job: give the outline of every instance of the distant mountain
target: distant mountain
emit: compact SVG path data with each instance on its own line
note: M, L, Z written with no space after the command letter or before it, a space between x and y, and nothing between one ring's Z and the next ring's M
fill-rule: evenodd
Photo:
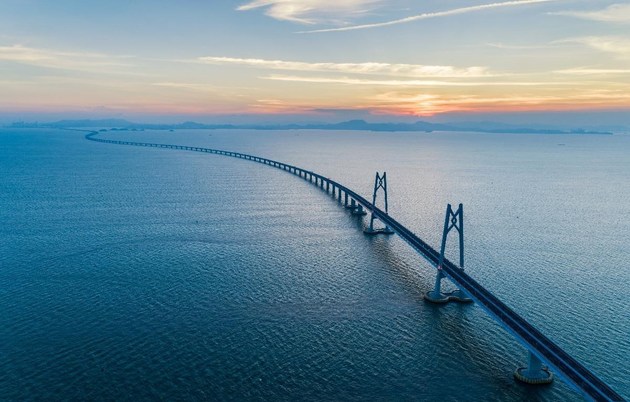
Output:
M67 128L101 127L128 127L134 124L122 119L108 119L94 120L85 119L81 120L61 120L56 122L48 123L42 123L37 126L44 127Z
M385 132L395 132L399 131L412 132L452 131L465 132L499 133L554 134L613 134L607 131L590 130L579 128L565 130L537 125L530 127L524 127L492 122L441 123L431 123L423 121L418 121L414 123L370 123L363 120L353 120L337 123L305 124L281 124L277 125L271 124L258 125L246 124L242 125L220 124L206 124L194 122L187 122L175 124L155 124L135 123L120 119L104 119L100 120L64 120L47 123L32 123L16 122L8 127L13 128L108 128L114 130L162 130L203 129L243 129L266 130L298 130L302 129L319 130L355 130Z

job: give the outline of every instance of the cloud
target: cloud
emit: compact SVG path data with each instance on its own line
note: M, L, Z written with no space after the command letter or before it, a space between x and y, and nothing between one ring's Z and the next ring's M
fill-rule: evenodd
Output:
M326 83L350 85L375 86L408 87L478 87L501 86L541 86L545 87L552 86L574 86L582 84L582 82L562 82L508 81L490 81L460 82L437 80L384 80L364 79L344 77L311 77L280 75L271 75L260 78L269 80L295 82L318 83Z
M311 104L305 105L277 99L257 99L255 103L249 105L250 109L250 112L268 114L315 114L319 113L318 111L322 107Z
M344 23L338 18L352 18L370 11L380 0L253 0L248 3L238 7L237 10L242 11L246 11L259 8L266 8L265 14L278 20L282 20L305 24L313 24L325 22Z
M151 85L159 87L169 88L182 89L194 91L207 92L217 92L217 88L214 86L195 83L170 82L169 82L156 82L151 84Z
M430 115L452 112L473 111L478 112L486 110L523 111L541 110L545 111L556 110L574 110L598 108L607 108L611 106L628 107L630 103L630 95L622 88L618 90L585 90L574 94L556 95L538 95L532 94L497 96L467 95L456 95L429 93L388 92L375 95L360 107L387 114ZM611 99L615 100L611 104Z
M460 78L483 77L491 76L485 67L475 67L459 68L452 66L439 66L408 64L397 64L372 62L356 63L337 63L319 62L315 63L291 61L219 57L200 57L198 60L204 63L222 65L232 64L267 69L296 71L325 72L332 72L352 74L370 74L415 77L456 77Z
M499 49L512 50L532 50L549 49L555 47L551 45L517 45L507 44L496 42L494 43L486 43L487 46Z
M131 58L127 56L113 56L95 53L86 53L70 52L36 48L26 47L18 44L9 46L0 46L0 61L7 61L36 66L49 68L101 73L105 72L112 73L121 73L115 68L123 68L131 66L128 61Z
M566 16L589 20L596 21L607 22L630 23L630 4L612 4L604 9L596 11L565 11L548 13L551 15L555 15Z
M572 75L621 75L630 74L630 69L616 69L592 68L572 68L570 69L557 70L553 73Z
M485 4L465 7L442 11L437 12L425 13L394 20L384 22L343 27L298 32L301 33L317 33L330 32L345 31L375 28L400 24L407 23L419 20L457 15L497 8L518 6L541 3L545 3L559 0L513 0L513 1Z
M587 37L583 37L564 39L555 43L579 43L600 51L612 54L624 59L630 58L630 40L629 38L614 36L604 36L600 37L596 36L591 36Z

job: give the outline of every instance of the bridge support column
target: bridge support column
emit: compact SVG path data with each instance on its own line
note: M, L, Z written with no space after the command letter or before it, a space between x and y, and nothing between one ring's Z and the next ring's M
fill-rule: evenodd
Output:
M462 290L457 290L447 293L441 293L441 281L444 276L442 269L445 257L445 250L447 238L449 233L452 229L456 229L459 235L460 268L464 270L464 246L463 205L460 203L457 211L453 212L451 204L447 204L440 254L437 268L437 272L435 286L433 290L428 292L424 295L425 300L435 303L445 303L449 301L466 302L473 302Z
M351 198L350 201L350 205L348 205L347 200L348 197L346 193L346 208L354 210L356 208L356 204L355 200Z
M347 207L348 207L348 196L347 192L344 192L344 206Z
M552 382L554 377L547 367L543 367L542 363L539 358L530 351L528 352L528 367L518 367L514 373L515 379L526 384L539 385L548 384Z
M376 207L376 203L377 193L379 189L382 189L384 194L384 208L386 215L388 212L387 183L386 172L384 172L382 176L377 172L376 174L372 202L372 206ZM365 229L364 233L371 235L380 234L384 234L388 235L394 233L386 224L384 228L374 229L374 221L376 218L374 211L372 211L371 216L369 228Z
M441 267L438 267L438 271L436 277L434 288L432 291L426 293L424 297L427 300L434 303L446 303L449 301L449 297L441 292L441 281L444 276Z
M351 214L357 216L362 216L367 215L367 212L364 210L362 205L360 204L356 204L356 207L352 210Z

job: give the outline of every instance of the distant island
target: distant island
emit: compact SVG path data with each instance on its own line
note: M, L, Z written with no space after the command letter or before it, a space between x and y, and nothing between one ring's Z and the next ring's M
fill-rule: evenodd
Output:
M63 120L55 122L42 123L16 122L6 126L10 128L108 128L112 130L151 130L226 129L277 130L354 130L384 132L428 132L441 131L491 133L520 134L581 134L612 135L612 132L605 131L589 130L578 128L566 130L542 127L536 128L530 128L491 122L467 123L433 123L422 121L411 123L372 123L361 120L353 120L335 123L295 124L245 124L241 125L227 124L206 124L194 122L188 122L173 124L158 124L136 123L121 119L107 119L95 120L86 119L82 120Z

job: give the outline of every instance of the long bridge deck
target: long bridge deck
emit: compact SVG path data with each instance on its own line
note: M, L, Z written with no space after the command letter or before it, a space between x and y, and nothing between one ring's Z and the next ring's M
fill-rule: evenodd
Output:
M624 399L595 375L563 350L471 277L462 269L445 258L440 268L446 276L480 306L496 321L519 341L524 346L541 360L549 365L554 371L579 392L588 399L599 401L620 401ZM438 267L440 253L425 242L389 215L349 188L331 179L310 171L291 165L269 159L237 152L190 146L113 140L97 138L98 132L90 132L84 137L88 140L105 143L181 150L208 153L244 159L268 165L294 174L337 196L339 202L343 193L346 200L350 198L372 213L412 247L434 267Z

